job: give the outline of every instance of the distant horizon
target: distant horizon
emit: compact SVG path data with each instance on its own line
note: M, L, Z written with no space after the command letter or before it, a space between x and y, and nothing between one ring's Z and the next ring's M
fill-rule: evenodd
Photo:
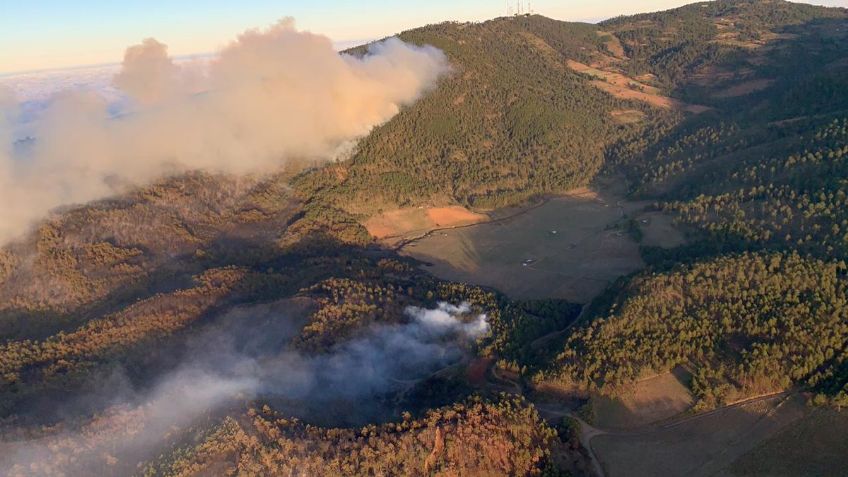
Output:
M31 73L112 65L121 62L125 48L151 37L169 46L172 58L181 58L211 55L246 30L264 27L287 15L295 18L299 29L325 35L335 43L350 46L389 36L423 25L448 21L477 22L507 16L508 7L516 1L466 0L455 1L435 0L423 8L402 6L383 0L369 0L356 4L334 0L317 0L307 5L286 2L274 4L268 0L245 0L236 6L222 0L184 0L180 1L152 0L143 5L135 1L116 5L96 0L77 0L73 6L62 0L45 0L35 5L22 2L9 6L0 21L0 44L17 46L0 50L0 77ZM553 0L536 0L532 2L533 12L556 20L595 23L618 16L666 10L697 2L682 0L650 0L626 3L621 0L571 0L567 6ZM813 0L801 2L830 7L848 7L848 0Z
M16 76L21 76L33 74L70 71L111 67L119 67L122 63L122 59L98 63L74 65L63 67L50 67L27 70L0 72L0 78L8 78ZM189 53L170 56L176 62L215 57L216 51L207 51L209 52ZM360 40L356 40L333 42L334 46L339 51L349 48L369 43L378 39L364 39Z
M74 65L63 67L50 67L27 70L13 71L4 72L0 71L0 78L5 78L33 74L70 71L120 66L122 61L119 59L115 61L107 61L100 63L84 64ZM176 55L171 57L174 61L179 61L205 58L214 56L215 52L206 52L202 53L193 53L181 55Z

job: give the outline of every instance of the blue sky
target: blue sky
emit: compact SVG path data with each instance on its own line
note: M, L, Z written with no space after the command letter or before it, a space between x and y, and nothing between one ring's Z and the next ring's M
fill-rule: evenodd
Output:
M0 0L0 73L120 61L125 47L148 37L154 37L169 45L172 55L212 52L246 28L265 26L284 16L294 16L300 28L327 35L338 42L379 38L408 28L445 20L481 20L503 15L506 11L505 0L429 0L425 2L403 2L383 0L305 0L298 2L287 0L145 0ZM536 12L558 19L593 21L617 15L664 9L690 3L684 0L534 0L533 7ZM811 0L810 3L848 7L848 0Z

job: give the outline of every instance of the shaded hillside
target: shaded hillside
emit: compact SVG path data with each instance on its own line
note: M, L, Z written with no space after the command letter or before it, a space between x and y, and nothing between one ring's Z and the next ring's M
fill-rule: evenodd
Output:
M0 294L3 312L13 308L37 311L70 310L105 297L117 288L124 287L176 258L193 255L226 233L235 234L235 227L246 227L264 220L275 219L283 225L297 207L296 200L286 198L285 185L278 183L201 174L190 174L145 187L124 196L70 209L41 225L24 243L14 244L6 249ZM258 230L252 230L248 235L257 235Z

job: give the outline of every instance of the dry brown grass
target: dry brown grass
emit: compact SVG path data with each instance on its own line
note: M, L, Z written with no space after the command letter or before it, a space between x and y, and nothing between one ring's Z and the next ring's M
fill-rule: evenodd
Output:
M640 82L635 79L616 72L602 70L568 59L565 64L572 70L598 78L590 82L593 86L619 99L634 100L646 103L652 106L664 109L673 109L698 114L711 109L705 106L688 104L662 95L658 88Z
M600 200L600 197L597 191L592 189L588 187L579 187L562 194L566 197L571 197L584 199L589 200Z
M600 435L592 439L592 446L608 477L625 476L632 477L666 475L709 476L729 474L729 466L738 458L765 440L775 435L809 412L802 399L795 397L785 401L779 397L770 400L762 401L699 416L670 425L613 434Z
M729 470L735 475L748 476L807 476L842 475L848 467L848 441L845 437L848 433L848 413L827 409L816 409L800 420L738 459Z
M657 81L657 76L651 73L646 73L634 77L634 79L638 80L639 82L646 83L651 83Z
M617 72L604 70L592 67L576 61L571 60L567 60L566 65L571 69L575 71L593 76L609 84L626 88L638 88L647 94L654 95L660 95L660 90L652 86L641 83L634 79Z
M626 55L623 46L617 37L607 32L599 31L598 34L600 36L604 39L604 43L608 51L612 53L615 57L621 59L625 59Z
M562 55L555 49L551 46L543 39L529 32L520 32L521 36L525 38L530 45L536 49L553 65L555 69L560 70L564 69L562 63Z
M426 209L426 212L429 219L434 222L437 227L448 227L476 223L484 220L488 217L484 215L475 213L461 206L450 206L446 207L441 207Z
M686 373L681 370L650 376L635 383L630 391L617 398L599 397L593 398L593 405L596 417L596 422L600 427L611 428L625 428L636 427L667 419L682 413L689 409L693 403L693 398L689 390L682 381L686 379Z
M420 235L434 229L461 226L482 222L488 219L486 215L475 213L461 206L446 206L444 207L420 208L404 208L381 213L366 220L363 224L371 235L378 239L388 239Z
M630 109L626 110L615 110L610 112L610 116L617 122L621 124L630 124L637 123L643 120L646 115L642 112L637 110Z

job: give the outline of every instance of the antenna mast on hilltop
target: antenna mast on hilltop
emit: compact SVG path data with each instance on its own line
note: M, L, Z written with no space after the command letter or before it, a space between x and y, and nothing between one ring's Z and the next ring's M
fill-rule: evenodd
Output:
M531 0L516 0L514 6L514 10L510 0L506 0L506 12L507 16L517 16L527 14L532 14L533 10L531 4Z

